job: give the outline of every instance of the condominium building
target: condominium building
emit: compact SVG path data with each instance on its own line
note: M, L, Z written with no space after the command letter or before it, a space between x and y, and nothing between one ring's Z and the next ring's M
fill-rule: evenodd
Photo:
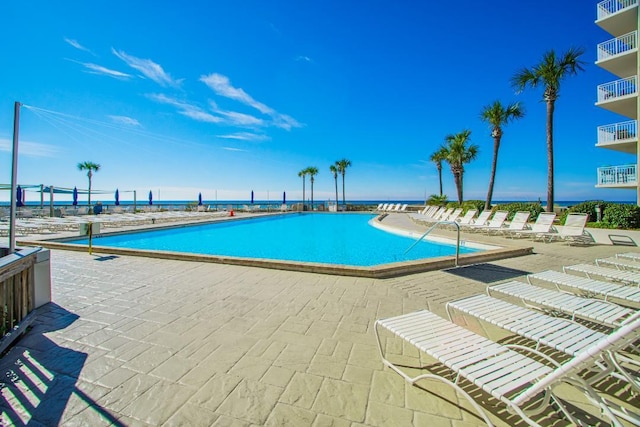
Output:
M637 39L639 26L638 0L606 0L598 3L596 24L612 36L613 38L598 44L596 65L612 73L616 79L598 86L596 106L606 109L621 116L621 120L615 123L599 126L596 146L630 154L628 164L598 168L596 188L625 188L635 191L637 201L640 205L640 188L638 184L638 167L639 169L637 127L640 97L638 96L639 56Z

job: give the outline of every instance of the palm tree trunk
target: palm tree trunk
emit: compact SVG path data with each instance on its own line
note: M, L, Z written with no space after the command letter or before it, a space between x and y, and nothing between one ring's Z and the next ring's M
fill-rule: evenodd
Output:
M302 210L305 211L305 202L306 200L305 195L305 178L303 175L303 206Z
M346 208L345 187L345 174L343 171L342 175L343 191L343 205L346 212Z
M334 176L335 186L335 195L336 211L337 213L338 195L338 190L337 175Z
M452 171L454 176L454 180L457 190L458 200L461 205L462 203L463 194L462 183L462 172L458 170L454 171Z
M314 190L313 192L314 186L314 180L312 176L311 181L311 209L313 212L314 198Z
M438 169L439 179L439 193L442 198L443 193L442 174L442 166L440 165L436 168Z
M500 136L496 136L494 139L494 149L492 165L487 197L485 204L485 211L491 208L492 197L494 185L497 166L498 154L500 143Z
M91 183L92 173L90 169L87 175L88 175L88 202L89 208L91 205Z
M548 167L547 201L547 212L554 212L554 165L553 142L553 120L555 105L555 100L552 99L547 101L547 143Z

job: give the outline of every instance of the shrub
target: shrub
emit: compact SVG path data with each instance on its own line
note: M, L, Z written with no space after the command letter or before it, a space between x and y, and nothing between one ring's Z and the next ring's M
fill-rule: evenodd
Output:
M429 205L444 206L449 204L448 199L446 195L442 195L442 196L435 194L431 194L433 195L430 195L427 201L428 206Z
M505 210L509 212L507 217L507 221L511 221L517 211L526 211L530 212L529 221L535 221L540 213L543 211L541 204L536 202L514 202L495 206L492 210Z
M623 228L627 229L634 228L640 228L640 207L635 205L623 204L608 204L603 216L603 222L617 228Z
M597 214L595 210L596 206L600 206L602 215L611 204L607 202L599 200L594 201L586 201L575 205L567 209L563 214L559 216L559 222L563 225L569 212L570 213L585 213L589 215L589 221L596 221L597 217Z

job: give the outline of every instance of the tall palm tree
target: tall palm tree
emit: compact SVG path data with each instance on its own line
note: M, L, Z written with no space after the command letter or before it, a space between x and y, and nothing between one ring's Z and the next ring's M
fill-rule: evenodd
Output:
M492 167L486 202L485 203L485 210L491 209L491 205L498 159L498 153L503 133L502 127L514 120L524 117L525 113L523 107L517 102L508 104L505 108L500 101L496 100L491 104L484 106L480 116L481 120L488 123L491 129L491 135L494 141Z
M559 95L560 84L563 78L574 75L583 70L584 62L579 59L584 52L583 48L570 48L564 55L557 56L554 50L547 51L543 56L541 62L531 68L524 68L514 74L511 80L513 86L519 93L528 86L534 88L540 86L544 87L543 99L546 103L546 133L548 164L547 212L553 212L554 196L554 167L553 144L553 122L555 103Z
M446 154L442 148L431 154L430 159L433 163L434 162L438 171L439 179L439 195L441 196L443 195L442 174L442 162L446 160Z
M470 143L471 130L465 130L457 134L450 134L445 137L445 145L441 148L446 154L445 160L449 163L454 179L457 190L459 204L462 204L463 198L463 185L464 165L470 162L476 158L478 153L478 146Z
M90 161L86 161L84 162L78 163L77 167L79 171L87 171L88 183L88 205L91 206L91 194L92 180L93 172L97 172L101 169L101 165Z
M314 167L309 167L305 170L310 177L311 187L311 210L313 210L314 198L314 192L313 192L315 177L319 172L318 168Z
M338 174L338 170L336 166L337 165L330 165L329 170L330 168L330 171L333 175L335 183L335 198L336 208L337 210L338 196L338 185L337 180Z
M302 196L303 202L303 212L305 209L305 184L307 172L307 169L304 169L297 173L299 177L302 177L303 181L303 198Z
M335 164L338 171L342 176L343 190L343 205L346 211L345 184L345 179L346 169L351 166L351 161L347 159L343 159L335 162Z

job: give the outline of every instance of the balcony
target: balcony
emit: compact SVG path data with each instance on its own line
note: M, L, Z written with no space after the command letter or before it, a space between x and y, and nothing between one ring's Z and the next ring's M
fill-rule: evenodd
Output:
M596 187L607 188L637 188L637 181L636 164L628 165L606 167L597 168L598 180Z
M630 77L607 83L598 86L597 91L597 101L595 105L605 109L632 119L637 118L637 76Z
M628 33L637 29L638 23L637 17L638 9L638 0L605 0L597 4L597 18L595 23L610 34L617 36Z
M610 149L631 154L637 154L637 144L638 140L637 133L637 121L633 120L634 121L629 121L606 125L598 127L598 138L596 146Z
M636 74L637 70L637 31L634 31L599 44L597 47L597 58L596 65L620 77L628 77Z

